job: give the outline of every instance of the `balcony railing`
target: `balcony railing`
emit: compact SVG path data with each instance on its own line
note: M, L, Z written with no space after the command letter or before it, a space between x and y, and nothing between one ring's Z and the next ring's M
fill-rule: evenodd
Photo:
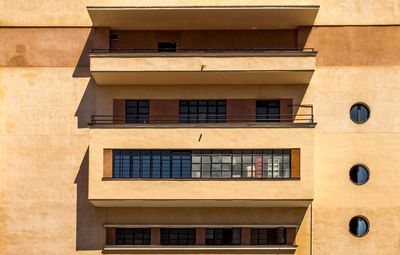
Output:
M99 54L106 53L119 55L122 54L126 56L136 56L140 55L147 56L153 55L157 56L161 56L165 54L168 56L234 56L246 56L250 55L271 56L316 56L317 52L314 48L306 48L302 49L294 48L260 48L238 49L215 48L193 49L162 48L158 49L149 49L127 48L116 48L112 49L92 49L90 54Z
M91 122L87 124L90 126L115 125L114 124L150 126L155 125L176 125L180 126L201 125L211 125L228 126L240 124L250 124L264 126L272 126L315 127L313 108L313 105L293 105L301 109L306 109L308 112L303 113L285 114L248 114L244 115L238 114L233 115L219 114L190 114L168 115L97 115L92 115Z

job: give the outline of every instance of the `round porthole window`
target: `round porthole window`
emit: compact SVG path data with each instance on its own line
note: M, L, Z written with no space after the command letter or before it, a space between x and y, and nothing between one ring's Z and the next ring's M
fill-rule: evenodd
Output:
M370 116L370 112L369 107L365 104L361 103L357 103L352 106L350 110L350 117L352 121L358 124L360 124L364 123L368 120Z
M351 181L355 184L358 185L362 185L366 183L369 179L369 171L366 166L358 164L359 165L356 165L351 168L349 173Z
M349 230L354 236L358 237L362 237L366 235L368 233L369 229L369 223L367 219L365 217L361 216L356 216L351 219L349 225Z

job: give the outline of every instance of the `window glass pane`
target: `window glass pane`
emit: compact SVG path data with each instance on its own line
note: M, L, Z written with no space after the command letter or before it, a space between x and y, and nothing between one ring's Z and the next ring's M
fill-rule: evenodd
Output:
M147 100L126 100L125 103L125 113L126 123L148 123L149 117L149 101Z
M368 106L364 104L360 103L353 105L350 110L350 117L353 122L360 124L366 122L368 119L370 114Z
M217 105L217 101L213 100L180 100L180 123L214 123L225 122L226 114L226 101L222 100L218 101L218 107ZM191 116L185 116L188 112ZM189 105L189 107L186 106Z

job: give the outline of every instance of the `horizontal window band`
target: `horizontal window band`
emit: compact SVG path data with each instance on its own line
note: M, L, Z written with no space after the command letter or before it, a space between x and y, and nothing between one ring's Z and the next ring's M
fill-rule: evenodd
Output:
M251 246L253 245L246 246L242 245L222 246L177 246L148 246L126 245L108 245L104 247L104 251L143 251L141 252L150 251L203 251L201 252L208 251L236 251L241 252L252 251L256 253L260 253L262 251L276 251L274 250L281 251L293 251L297 249L297 245L263 245Z
M280 224L258 225L252 224L250 225L232 225L228 224L208 225L200 225L198 224L186 225L154 224L147 225L129 224L104 224L105 229L106 228L277 228L281 227L286 228L296 228L300 225L292 224Z

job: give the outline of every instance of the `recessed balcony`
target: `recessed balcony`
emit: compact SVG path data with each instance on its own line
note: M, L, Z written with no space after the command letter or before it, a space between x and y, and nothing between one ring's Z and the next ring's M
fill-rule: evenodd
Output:
M92 128L166 128L170 127L179 128L194 128L199 127L208 128L227 128L238 127L261 128L314 128L317 124L314 119L313 105L287 105L281 107L282 112L275 114L271 113L267 114L257 114L255 108L253 113L242 110L234 109L238 112L231 111L232 105L236 103L236 107L245 107L247 102L252 100L228 100L228 104L229 114L224 113L220 114L199 113L195 114L183 113L174 115L170 112L166 114L158 114L153 109L159 100L151 100L152 104L150 108L151 114L132 114L126 113L122 115L92 115L91 122L87 124ZM283 105L287 100L281 100L279 104ZM165 100L171 104L173 100ZM296 109L296 113L292 113L292 109ZM185 108L181 106L181 111ZM165 106L164 112L168 106ZM286 106L290 110L286 110Z
M150 85L154 84L163 85L216 84L214 85L231 84L309 84L315 69L316 52L312 49L298 50L270 50L264 49L242 50L220 50L216 49L208 50L178 50L174 52L160 52L149 50L130 50L124 49L123 51L115 50L94 50L90 55L90 70L97 84L102 85Z
M225 0L223 1L203 1L199 3L191 1L169 1L163 4L158 2L138 1L126 1L122 5L118 5L113 1L92 1L87 8L90 16L95 27L109 27L113 29L152 30L195 30L218 29L222 30L233 29L287 29L296 28L300 26L309 26L313 25L319 9L316 0L288 1L290 0L268 0L255 3L250 2L244 6L243 1L238 2Z

